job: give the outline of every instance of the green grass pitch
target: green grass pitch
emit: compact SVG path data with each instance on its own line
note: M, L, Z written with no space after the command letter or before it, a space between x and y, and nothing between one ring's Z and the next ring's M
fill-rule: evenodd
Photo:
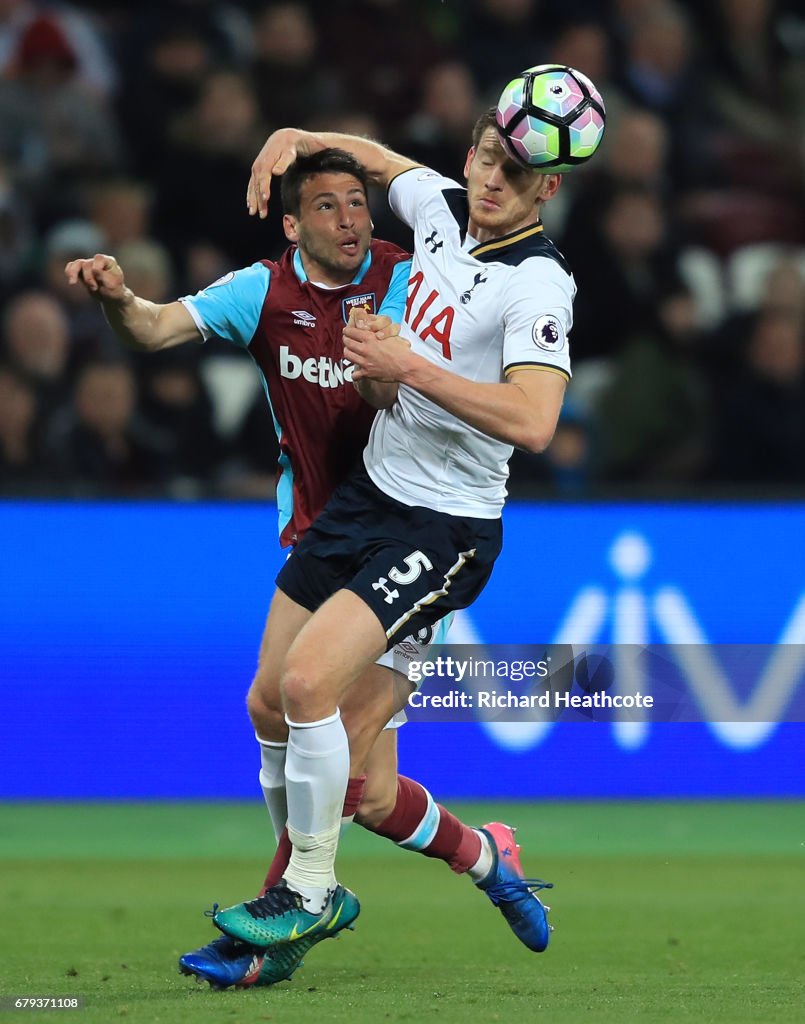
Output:
M364 907L355 932L316 946L293 981L270 989L216 992L176 973L176 957L215 935L201 911L215 900L225 905L250 896L262 878L269 838L262 804L0 804L0 996L81 996L85 1008L44 1012L0 1009L0 1022L73 1020L80 1024L210 1024L411 1022L545 1024L716 1024L794 1024L805 1019L805 804L747 803L615 803L459 805L456 810L473 823L499 818L518 825L526 871L557 883L545 898L553 906L554 940L547 954L532 955L514 939L498 911L464 878L454 877L443 864L402 851L354 826L342 842L338 877L357 892Z

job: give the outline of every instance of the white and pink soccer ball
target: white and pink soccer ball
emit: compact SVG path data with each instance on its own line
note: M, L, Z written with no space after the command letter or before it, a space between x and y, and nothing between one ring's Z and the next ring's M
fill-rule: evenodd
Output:
M496 109L498 134L505 149L518 162L547 173L564 173L587 161L596 151L604 134L606 115L603 99L591 80L575 69L563 65L548 64L527 68L504 88Z

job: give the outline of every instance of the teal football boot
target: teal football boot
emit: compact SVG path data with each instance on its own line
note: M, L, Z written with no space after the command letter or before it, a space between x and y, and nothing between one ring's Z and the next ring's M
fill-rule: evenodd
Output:
M288 887L286 881L282 880L262 896L223 910L216 910L212 921L220 930L234 939L277 952L273 947L278 947L303 943L305 947L300 956L320 940L334 935L346 927L351 928L361 909L356 896L349 890L338 884L321 914L313 914L304 909L304 901L301 895Z
M271 947L265 951L265 958L255 984L257 986L268 986L283 980L290 979L296 970L303 965L303 958L312 947L325 938L337 937L338 933L344 929L354 930L354 923L360 912L360 905L356 896L348 888L338 885L332 897L332 915L324 930L303 935L291 942Z

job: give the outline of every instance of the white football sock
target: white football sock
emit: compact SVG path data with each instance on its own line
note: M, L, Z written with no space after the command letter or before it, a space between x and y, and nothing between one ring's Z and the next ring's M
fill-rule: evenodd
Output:
M278 842L287 821L287 801L285 787L285 767L287 744L264 740L256 735L261 751L261 767L259 779L275 836Z
M473 866L471 866L467 872L474 883L482 882L488 875L494 863L494 857L490 842L486 834L480 830L473 829L479 835L481 842L481 852L478 859Z
M341 818L349 773L349 749L347 736L338 709L332 716L314 723L294 723L286 718L289 728L289 740L285 766L286 789L288 806L288 831L293 847L290 862L284 876L289 886L311 902L307 908L311 913L319 913L326 901L326 894L336 886L334 866L340 830Z
M340 822L332 828L314 835L308 835L297 832L289 823L288 834L292 844L292 852L289 864L284 877L290 888L300 893L305 901L305 910L313 914L318 914L323 911L330 896L337 884L334 871L334 859L341 828Z

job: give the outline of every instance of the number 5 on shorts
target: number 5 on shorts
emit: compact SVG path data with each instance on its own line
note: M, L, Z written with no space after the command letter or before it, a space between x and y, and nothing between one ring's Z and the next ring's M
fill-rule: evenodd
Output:
M401 572L396 567L392 567L388 573L388 578L397 584L404 585L408 584L416 580L420 576L423 569L429 571L433 569L432 563L424 553L418 550L416 550L406 557L404 561L408 568L408 572Z

